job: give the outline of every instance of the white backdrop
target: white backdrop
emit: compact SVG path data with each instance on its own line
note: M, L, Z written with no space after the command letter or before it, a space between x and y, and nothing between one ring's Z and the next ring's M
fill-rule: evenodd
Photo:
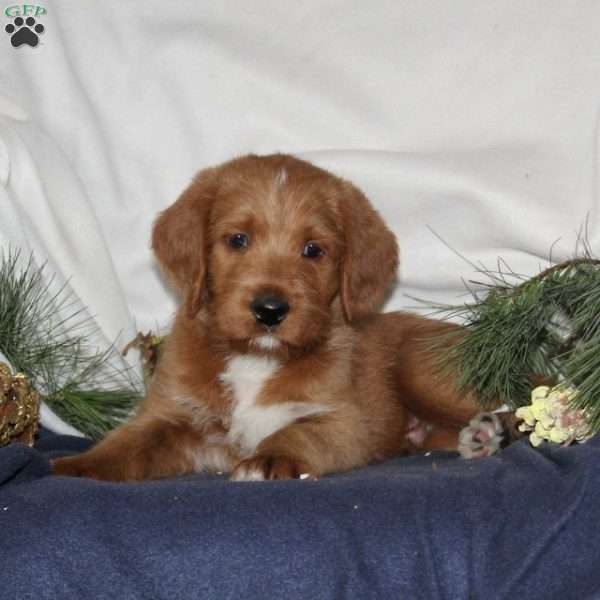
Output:
M551 245L556 261L573 253L577 232L588 215L591 245L598 251L598 114L600 95L600 3L595 0L434 1L430 0L333 0L169 1L67 0L43 3L48 14L37 19L46 26L38 47L13 48L2 26L0 45L0 243L32 250L70 285L97 320L108 340L167 324L176 304L159 277L149 250L149 232L156 213L170 204L198 169L242 153L292 152L329 168L361 186L398 235L402 254L401 281L387 308L415 305L405 294L452 302L463 300L462 278L471 278L473 270L431 234L430 227L467 258L493 266L500 255L517 271L533 274L546 265Z

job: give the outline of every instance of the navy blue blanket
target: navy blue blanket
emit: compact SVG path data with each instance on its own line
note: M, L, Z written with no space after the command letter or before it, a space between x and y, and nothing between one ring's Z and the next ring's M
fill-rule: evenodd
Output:
M522 440L493 458L465 461L448 454L404 458L316 481L260 482L232 483L221 477L198 476L136 484L116 484L49 476L48 457L63 451L83 450L87 443L73 438L52 436L41 439L36 449L15 445L0 450L0 596L4 599L210 599L241 598L253 600L288 599L503 599L600 598L600 543L597 524L600 520L600 438L570 449L545 446L537 452Z

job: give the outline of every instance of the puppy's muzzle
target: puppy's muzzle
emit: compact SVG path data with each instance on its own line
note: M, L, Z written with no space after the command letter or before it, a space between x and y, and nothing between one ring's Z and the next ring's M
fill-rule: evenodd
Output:
M289 305L284 299L271 295L269 296L260 296L254 299L250 305L250 309L256 320L260 324L269 327L273 327L278 325L285 319L289 312Z

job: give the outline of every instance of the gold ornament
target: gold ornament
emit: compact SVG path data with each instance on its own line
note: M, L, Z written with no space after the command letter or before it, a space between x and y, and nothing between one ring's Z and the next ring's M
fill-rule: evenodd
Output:
M5 363L0 363L0 447L15 442L23 443L32 446L38 428L40 399L39 394L22 373L12 374L11 369Z

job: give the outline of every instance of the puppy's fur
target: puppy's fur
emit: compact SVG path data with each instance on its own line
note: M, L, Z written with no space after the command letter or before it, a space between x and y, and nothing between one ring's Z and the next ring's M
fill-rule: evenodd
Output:
M173 206L160 215L153 230L153 247L159 262L183 298L148 393L137 414L89 452L53 462L57 474L112 480L137 480L163 477L204 470L229 472L235 480L259 480L314 476L352 468L422 448L456 448L458 430L478 411L473 399L457 397L452 381L436 377L430 339L454 326L403 313L376 314L396 274L398 256L395 238L356 186L302 160L287 155L257 156L250 155L201 172Z

